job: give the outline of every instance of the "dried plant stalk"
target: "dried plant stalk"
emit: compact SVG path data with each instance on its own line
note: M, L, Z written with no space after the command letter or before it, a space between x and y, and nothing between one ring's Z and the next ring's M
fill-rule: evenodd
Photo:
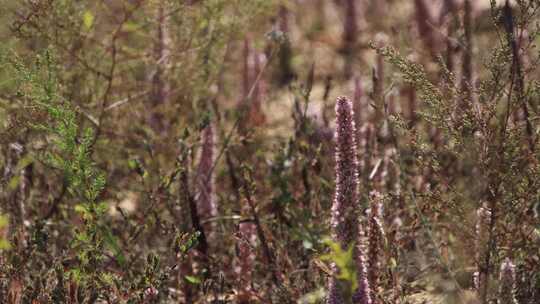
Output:
M197 196L198 194L197 206L199 217L203 223L217 215L217 208L213 192L214 184L212 171L214 164L214 133L212 124L210 122L204 129L202 133L202 137L201 141L202 145L197 175ZM213 238L214 225L210 223L204 224L205 231L209 240Z
M153 53L153 59L155 63L155 70L152 76L150 98L152 109L150 112L149 123L155 133L160 134L165 133L166 126L164 116L158 109L164 104L170 89L166 76L166 72L170 55L170 41L167 17L167 8L165 3L157 3L156 13L157 25L156 36Z

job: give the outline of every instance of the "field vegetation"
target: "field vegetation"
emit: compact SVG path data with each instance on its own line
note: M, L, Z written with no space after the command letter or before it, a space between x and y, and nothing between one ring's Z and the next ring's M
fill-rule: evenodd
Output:
M92 0L1 0L0 9L0 303L163 303L492 304L540 304L540 0Z

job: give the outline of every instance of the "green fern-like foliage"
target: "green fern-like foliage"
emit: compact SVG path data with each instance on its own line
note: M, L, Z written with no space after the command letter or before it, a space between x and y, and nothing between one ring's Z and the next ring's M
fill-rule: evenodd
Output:
M29 127L34 130L41 131L49 143L46 150L37 156L44 164L62 172L63 178L66 182L66 188L72 197L74 210L80 214L84 226L75 228L75 232L70 246L75 249L77 260L77 266L72 269L69 275L83 283L101 282L108 274L98 273L99 266L104 258L104 252L106 247L112 250L121 265L125 259L119 250L114 237L103 221L108 209L107 205L99 201L99 197L106 184L105 174L98 168L92 158L92 148L95 142L95 131L90 127L83 126L75 109L68 101L63 99L60 92L60 84L56 77L54 55L48 50L35 59L34 63L29 67L19 58L13 54L9 57L4 57L7 66L13 70L17 95L28 102L23 106L31 111L43 113L46 117L46 121L29 122Z

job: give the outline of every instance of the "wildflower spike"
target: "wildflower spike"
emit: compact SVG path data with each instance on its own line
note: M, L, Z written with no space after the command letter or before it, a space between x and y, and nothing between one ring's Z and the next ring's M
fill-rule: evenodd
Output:
M335 112L336 110L336 135L335 133L336 145L335 155L336 163L336 186L334 200L332 208L332 221L331 223L333 238L344 250L357 241L359 233L357 205L358 207L358 189L359 182L357 169L358 165L356 151L356 142L355 138L356 134L353 109L351 101L345 97L338 97L336 101ZM335 304L349 302L344 299L340 285L336 278L332 277L329 284L328 304ZM362 290L354 290L355 303L367 304L371 303L368 299L369 292L366 293ZM355 260L362 262L362 259L358 259L360 247L355 247L353 252ZM359 289L366 289L368 284L359 284ZM364 272L357 272L360 277ZM337 272L335 265L333 265L334 271ZM363 282L361 277L359 282Z

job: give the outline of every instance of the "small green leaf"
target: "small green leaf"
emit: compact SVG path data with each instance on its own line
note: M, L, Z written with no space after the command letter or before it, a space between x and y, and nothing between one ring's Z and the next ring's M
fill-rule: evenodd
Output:
M187 275L183 277L189 282L189 283L197 285L201 283L202 281L198 278L194 276Z
M96 209L96 213L98 214L102 214L106 213L106 212L109 208L108 204L104 202L100 202L102 203L97 204Z
M27 155L20 159L17 164L17 171L21 170L29 165L33 162L33 157L29 154L27 154Z
M1 215L0 216L0 228L7 226L9 223L7 216Z
M11 248L11 244L6 240L4 239L0 239L0 250L9 250Z
M395 258L390 258L390 266L393 270L394 269L397 267L397 262Z
M15 175L17 176L14 176L9 180L8 187L7 187L9 191L14 191L18 186L20 182L20 175Z
M115 236L112 234L111 230L106 227L103 227L102 230L104 237L105 243L113 252L117 261L120 265L120 266L124 266L126 261L125 256L124 256Z
M328 238L326 238L322 241L330 248L331 252L320 256L320 259L334 262L339 269L339 273L336 277L341 280L348 282L350 285L350 290L355 290L358 285L355 266L354 265L353 251L354 245L352 244L345 250L341 248L340 244Z
M75 238L79 241L83 243L88 242L90 238L89 237L86 233L82 232L75 234Z
M123 23L122 29L127 32L132 32L137 31L140 27L140 26L133 22L128 22L130 21Z
M89 11L85 11L83 15L83 23L86 29L89 30L92 26L94 22L94 15Z
M81 204L77 204L76 206L75 204L74 210L79 213L82 214L86 213L87 211L87 209L85 205Z

